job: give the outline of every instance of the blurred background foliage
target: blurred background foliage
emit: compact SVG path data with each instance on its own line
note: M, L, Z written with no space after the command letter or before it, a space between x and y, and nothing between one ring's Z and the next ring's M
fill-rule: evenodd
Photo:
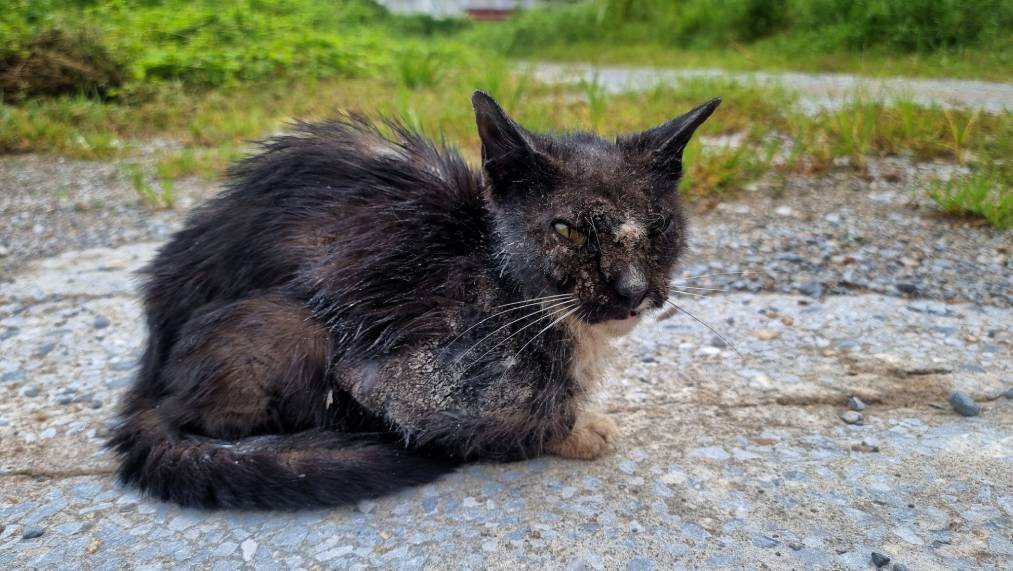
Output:
M712 202L763 175L823 172L842 162L862 170L868 156L904 153L918 160L950 160L972 170L971 176L933 189L931 195L946 211L981 216L998 226L1013 226L1013 122L1009 110L994 117L897 100L889 104L861 100L814 116L800 110L791 92L728 80L701 79L634 93L614 93L594 79L575 85L544 84L525 71L526 61L569 60L602 63L760 70L797 70L1013 80L1013 0L551 0L499 23L394 14L372 0L8 0L0 14L0 152L48 152L76 158L145 159L167 189L173 179L194 175L217 177L229 162L248 150L248 141L282 129L294 118L321 119L347 109L399 116L410 125L444 137L474 159L474 127L467 94L477 87L491 92L526 125L537 130L588 128L611 134L645 128L716 94L727 101L704 132L734 138L738 145L706 148L696 140L687 152L690 169L684 189L689 196ZM172 140L166 151L140 151L152 139ZM142 181L138 165L131 161L131 176Z
M996 68L1013 69L1013 3L1008 0L674 0L602 0L548 3L542 8L520 13L503 23L477 25L467 20L395 15L370 0L63 0L10 0L0 15L0 88L6 101L77 91L103 96L134 92L143 86L171 82L198 87L216 87L283 78L315 79L399 73L432 75L433 69L403 69L406 54L419 61L419 67L474 64L476 52L535 58L541 54L587 56L639 46L645 58L666 50L749 50L805 58L827 53L906 54L957 53L971 49L988 56Z
M793 50L816 52L876 50L895 53L924 52L965 47L1009 47L1013 18L1013 3L1006 0L726 0L719 2L707 0L598 0L578 2L555 2L557 9L531 11L520 15L512 25L501 29L508 51L523 53L554 43L600 42L625 44L650 43L675 47L722 47L731 42L750 43L768 41Z

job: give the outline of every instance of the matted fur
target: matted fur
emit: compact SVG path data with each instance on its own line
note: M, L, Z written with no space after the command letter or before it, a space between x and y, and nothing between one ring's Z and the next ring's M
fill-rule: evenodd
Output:
M586 360L605 352L597 329L660 303L667 295L667 278L685 242L685 226L674 187L682 170L678 159L689 136L717 104L713 102L656 129L610 143L589 134L537 135L520 129L487 95L476 94L474 102L483 144L484 174L471 170L457 153L391 121L379 126L356 114L320 124L299 124L293 134L269 139L259 154L236 165L225 193L198 209L145 269L144 299L149 337L140 375L123 402L122 419L109 444L121 458L119 478L161 499L205 507L290 508L345 503L432 480L468 458L508 459L534 456L566 440L600 371ZM559 217L596 228L586 245L567 242L552 228ZM569 325L547 303L501 307L550 294L573 296L564 303Z

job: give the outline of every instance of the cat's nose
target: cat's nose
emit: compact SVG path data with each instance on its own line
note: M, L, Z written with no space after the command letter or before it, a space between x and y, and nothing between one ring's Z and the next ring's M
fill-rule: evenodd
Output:
M631 268L621 273L615 283L614 289L619 297L628 308L632 310L637 308L642 302L647 294L648 286L647 281L643 273L636 269Z

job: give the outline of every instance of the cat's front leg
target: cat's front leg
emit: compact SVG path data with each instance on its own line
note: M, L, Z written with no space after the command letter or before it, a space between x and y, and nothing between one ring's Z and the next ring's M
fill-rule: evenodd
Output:
M605 454L618 439L620 434L618 426L612 418L604 413L593 411L586 411L580 413L571 431L563 438L548 442L545 448L547 452L566 458L588 460L594 460Z

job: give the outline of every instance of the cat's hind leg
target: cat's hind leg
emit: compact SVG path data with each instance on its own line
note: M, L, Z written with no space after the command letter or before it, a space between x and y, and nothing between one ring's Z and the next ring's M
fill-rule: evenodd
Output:
M390 432L346 432L343 406L349 405L346 397L329 388L329 335L301 304L270 293L197 313L187 324L160 373L160 393L154 396L138 387L127 398L122 420L108 443L120 458L119 479L156 497L188 506L247 508L292 508L344 504L433 480L454 468L454 463L406 449Z
M194 317L182 328L179 340L171 352L161 373L164 392L159 408L162 417L183 431L216 438L238 438L255 434L292 432L326 425L334 398L328 403L327 371L330 345L327 332L300 302L285 299L275 292L240 300Z

